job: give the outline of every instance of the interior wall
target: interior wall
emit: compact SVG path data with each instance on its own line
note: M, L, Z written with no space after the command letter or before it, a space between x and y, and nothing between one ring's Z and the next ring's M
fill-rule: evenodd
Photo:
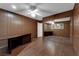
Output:
M74 21L73 26L73 31L74 29L73 34L73 43L76 55L79 55L79 4L76 4L73 12L73 23Z
M71 21L67 22L64 22L64 29L62 30L53 30L53 32L55 36L59 36L70 37L70 28L71 26L70 25ZM72 15L72 11L73 10L61 13L54 15L53 15L46 17L43 18L43 23L44 23L51 20L64 18L67 17L71 17Z
M0 40L1 40L6 43L8 41L3 41L5 40L9 38L10 38L22 35L31 33L31 38L32 38L36 37L37 33L37 21L34 20L30 18L26 17L13 13L6 11L1 9L0 12ZM0 43L0 45L5 45L2 43Z
M52 31L53 35L53 36L57 36L66 37L70 37L70 21L66 21L64 22L60 22L63 23L64 27L64 29L54 29L50 30L48 29L49 30L44 30L44 32L47 31ZM45 25L44 28L46 27Z
M70 37L70 21L66 21L68 22L63 22L64 24L64 29L59 29L53 30L53 35L56 36L69 37Z

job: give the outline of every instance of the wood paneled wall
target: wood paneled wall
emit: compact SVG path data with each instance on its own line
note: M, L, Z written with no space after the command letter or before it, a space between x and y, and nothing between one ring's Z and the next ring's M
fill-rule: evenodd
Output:
M19 15L14 13L10 12L0 9L0 39L8 39L9 38L18 36L26 34L31 33L31 37L33 38L36 37L37 27L37 21L34 20L30 18Z
M53 30L53 35L58 36L66 37L70 37L70 21L66 21L68 22L61 22L64 23L64 29L61 29Z
M71 21L67 22L63 22L64 24L64 29L62 30L54 30L53 32L55 36L59 36L70 37L70 30L71 24L70 26ZM43 23L46 23L44 22L56 19L68 17L72 17L72 10L65 12L54 15L53 15L46 17L43 18Z
M79 55L79 4L76 4L73 12L73 23L74 21L73 26L73 43L76 55Z
M65 37L70 37L70 21L65 21L67 22L62 22L64 25L64 29L55 29L51 30L52 31L54 36L58 36ZM50 30L43 30L46 31L50 31ZM45 26L44 25L44 27L45 27Z

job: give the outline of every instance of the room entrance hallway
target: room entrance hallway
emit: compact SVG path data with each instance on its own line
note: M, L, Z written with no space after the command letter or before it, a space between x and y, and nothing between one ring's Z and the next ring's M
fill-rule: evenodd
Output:
M25 46L26 47L22 50L20 51L22 52L18 52L20 53L16 55L21 56L74 56L75 54L73 49L72 42L70 42L69 38L62 37L52 36L48 36L44 38L36 38L36 40L32 42ZM14 55L16 52L17 51L19 50L17 49L16 48L14 53L13 51Z

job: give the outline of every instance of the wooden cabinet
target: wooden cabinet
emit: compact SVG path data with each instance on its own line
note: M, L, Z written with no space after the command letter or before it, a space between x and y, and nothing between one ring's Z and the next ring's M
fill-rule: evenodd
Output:
M19 37L9 38L8 41L8 49L11 54L11 52L12 50L17 47L23 44L31 42L31 34L25 34L27 35L17 36Z

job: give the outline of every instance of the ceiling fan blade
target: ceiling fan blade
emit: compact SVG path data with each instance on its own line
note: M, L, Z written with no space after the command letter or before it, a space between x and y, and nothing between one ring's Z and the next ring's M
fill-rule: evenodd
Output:
M37 13L36 14L36 15L41 16L43 16L41 14Z

